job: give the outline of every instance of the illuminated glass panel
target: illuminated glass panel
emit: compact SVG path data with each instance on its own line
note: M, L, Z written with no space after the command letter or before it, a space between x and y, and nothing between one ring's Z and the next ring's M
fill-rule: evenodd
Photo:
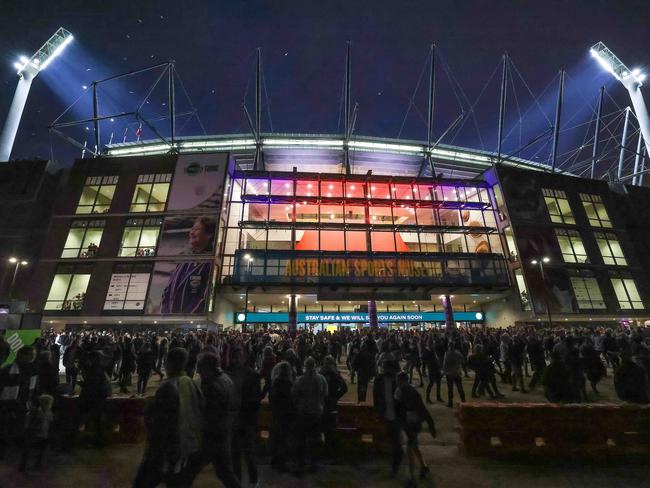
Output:
M551 221L555 223L571 224L575 224L575 218L574 218L565 192L560 190L544 189L542 191Z
M585 194L581 192L580 197L582 202L588 219L591 226L595 227L612 228L612 223L600 195Z
M130 208L130 212L159 212L165 210L172 174L150 174L148 175L140 175L136 186L134 192Z
M76 210L75 214L81 214L104 213L108 212L112 201L119 178L118 176L97 176L95 177L88 177L82 191Z

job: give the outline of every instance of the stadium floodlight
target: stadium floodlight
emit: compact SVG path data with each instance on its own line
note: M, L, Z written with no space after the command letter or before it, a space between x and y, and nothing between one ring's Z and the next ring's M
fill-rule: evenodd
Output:
M620 81L627 90L631 99L632 103L648 153L650 155L650 117L640 89L645 79L645 75L639 68L629 69L603 42L599 42L590 48L590 53L604 69L613 75L616 79Z
M10 156L15 138L33 79L52 62L55 58L61 54L74 38L70 32L61 27L54 34L38 51L29 58L25 56L20 56L18 61L13 64L20 78L14 96L0 139L0 162L8 161Z

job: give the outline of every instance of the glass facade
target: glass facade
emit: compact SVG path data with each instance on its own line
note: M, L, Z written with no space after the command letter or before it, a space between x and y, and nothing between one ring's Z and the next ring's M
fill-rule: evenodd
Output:
M76 214L83 214L104 213L108 212L112 201L119 178L118 176L95 176L87 178L77 205Z
M94 258L97 254L102 238L105 222L101 220L87 221L74 221L71 225L61 256L63 258Z
M611 233L605 233L598 232L594 233L598 247L605 265L613 265L626 266L627 262L623 254L623 252L619 242L615 234Z
M235 255L238 250L273 251L392 253L503 253L500 238L496 228L496 219L487 188L469 183L452 184L373 178L348 180L339 175L321 175L302 178L287 174L271 177L242 173L231 180L227 206L229 210L221 223L225 236L223 248L224 259L222 280L233 274Z
M169 191L172 174L149 174L147 175L140 175L134 191L130 208L130 212L160 212L165 210L167 198Z
M560 190L544 189L542 191L550 218L553 223L572 224L576 223L565 192Z
M583 204L590 226L595 227L612 228L612 224L610 218L600 195L596 195L581 193L580 198Z
M147 219L129 219L124 230L119 251L119 256L126 257L150 257L155 256L162 223L162 219L158 218L149 218Z
M91 268L85 267L76 267L61 266L57 271L53 278L45 305L43 310L60 311L69 311L73 312L82 310L85 300L86 292L91 275Z

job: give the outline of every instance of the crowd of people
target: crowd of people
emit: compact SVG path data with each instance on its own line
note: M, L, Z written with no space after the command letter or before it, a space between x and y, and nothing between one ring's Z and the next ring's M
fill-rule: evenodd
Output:
M391 447L391 471L396 477L406 451L410 486L430 473L418 446L418 436L424 424L434 437L437 429L425 403L442 402L452 408L456 392L461 403L466 400L463 380L470 377L472 397L504 398L507 388L525 393L541 386L549 402L584 402L599 398L598 385L611 367L616 394L623 402L650 403L650 336L644 329L614 328L526 328L492 329L458 329L448 334L439 330L347 330L335 332L227 331L88 329L62 332L46 331L36 342L17 351L15 361L0 369L0 456L11 445L21 445L20 469L26 470L32 455L39 466L50 441L50 426L56 426L58 398L77 394L86 425L93 425L98 445L106 442L103 418L106 401L115 389L127 396L148 396L145 417L147 444L133 486L189 486L204 467L211 463L219 479L227 486L259 485L256 451L258 415L262 401L268 401L272 415L270 438L271 466L300 476L318 468L321 441L330 447L336 443L337 405L349 388L356 387L356 403L368 403L371 382L372 405L385 425ZM0 365L10 353L6 340L0 334ZM159 377L155 390L149 386L152 375ZM346 381L338 368L348 369L350 381ZM71 445L73 439L63 439L62 446ZM66 379L60 380L61 365Z

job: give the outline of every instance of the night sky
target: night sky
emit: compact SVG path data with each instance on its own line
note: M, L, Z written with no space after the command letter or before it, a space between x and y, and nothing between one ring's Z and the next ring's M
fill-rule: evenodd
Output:
M263 130L276 132L333 133L342 131L339 121L346 39L353 42L353 101L359 102L358 134L396 138L427 58L430 42L436 42L440 53L435 134L439 134L484 91L472 118L447 142L492 150L495 146L501 54L506 51L532 91L541 98L539 110L518 77L513 74L509 97L506 149L513 150L548 127L544 115L552 120L557 89L554 79L560 67L568 69L565 119L568 126L589 121L599 85L608 85L607 114L628 103L625 90L598 68L588 55L589 46L602 39L628 66L650 67L650 1L484 1L384 0L310 1L111 1L4 1L0 25L0 111L3 121L17 82L13 63L21 53L30 55L61 25L76 36L66 53L35 79L13 153L13 158L51 157L67 162L80 153L48 134L47 126L96 79L165 61L172 58L208 133L242 133L248 130L240 104L245 96L248 107L253 110L254 49L262 47L266 90L270 104L270 118L265 110ZM132 110L156 78L154 72L107 86L100 98L103 113ZM426 139L426 74L400 136L406 139ZM134 140L137 121L114 121L102 125L102 143L107 143L111 132L116 140ZM154 93L144 110L151 118L165 113L165 86ZM67 120L90 116L90 96L86 96L67 116ZM199 126L194 120L179 121L180 135L199 134ZM581 144L585 127L565 136L564 144ZM93 133L82 126L68 134L91 143ZM190 108L179 89L177 110ZM536 157L545 160L548 151L542 149ZM153 137L145 127L142 138ZM452 75L459 85L449 81Z

